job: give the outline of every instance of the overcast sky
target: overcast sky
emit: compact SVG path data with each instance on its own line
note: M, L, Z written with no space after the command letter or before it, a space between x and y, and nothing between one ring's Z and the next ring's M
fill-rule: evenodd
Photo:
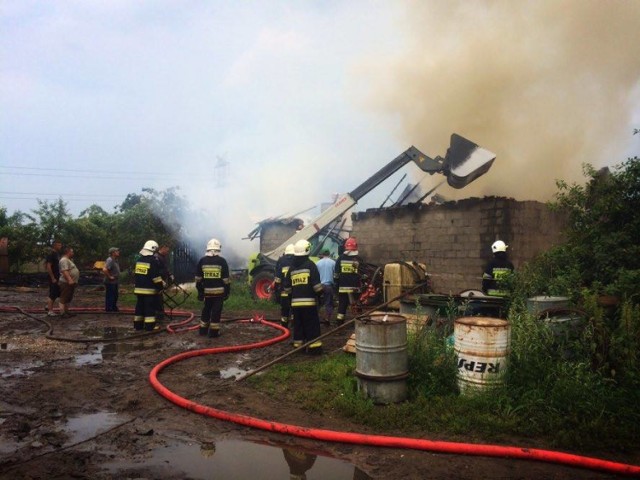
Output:
M35 209L37 199L52 201L62 196L74 215L95 202L109 212L128 195L147 187L162 189L174 186L195 205L211 212L210 234L236 243L263 218L299 211L329 200L333 193L350 191L412 144L431 156L444 155L452 132L456 131L498 154L494 167L468 190L455 191L443 186L438 192L448 198L488 194L540 200L549 199L556 178L580 180L581 162L610 166L640 152L640 135L632 135L633 127L640 128L640 2L634 1L377 1L147 1L113 0L49 1L3 0L0 9L0 203L10 212ZM360 207L377 206L392 187L395 179ZM425 183L428 188L441 180L434 177Z

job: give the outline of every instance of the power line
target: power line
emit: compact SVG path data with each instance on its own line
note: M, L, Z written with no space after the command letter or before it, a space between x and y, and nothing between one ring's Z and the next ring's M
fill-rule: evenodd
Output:
M31 192L18 192L4 191L0 191L0 196L9 195L28 195L51 196L63 196L94 197L98 197L102 198L107 197L112 197L119 198L123 195L111 194L98 194L100 195L92 194L68 193L62 194L53 193Z
M64 172L87 173L105 173L110 174L115 172L112 170L89 170L75 169L53 168L31 167L20 166L10 165L0 165L0 168L5 168L23 170L51 171L58 172ZM146 171L126 171L118 170L118 173L129 174L136 174L147 175L150 173ZM172 176L173 174L169 173L165 174L157 173L155 174L161 175Z

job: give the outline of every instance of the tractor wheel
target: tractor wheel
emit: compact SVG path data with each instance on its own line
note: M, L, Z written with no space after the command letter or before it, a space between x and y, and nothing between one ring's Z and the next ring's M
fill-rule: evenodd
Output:
M267 271L262 271L255 275L253 278L251 286L251 293L254 299L259 300L270 300L273 296L273 292L268 288L272 283L274 279L274 273Z

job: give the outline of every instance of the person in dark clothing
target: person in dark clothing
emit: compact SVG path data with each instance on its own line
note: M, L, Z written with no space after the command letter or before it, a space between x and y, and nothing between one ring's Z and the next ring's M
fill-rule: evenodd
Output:
M120 253L119 247L111 247L108 251L109 255L102 270L105 277L104 279L105 291L105 311L110 312L115 312L119 311L117 304L119 293L119 284L120 268L118 260Z
M46 257L45 261L45 265L48 276L49 290L46 309L48 316L55 316L57 315L53 310L55 300L60 297L60 289L59 280L60 272L59 267L60 253L62 249L62 243L58 240L54 240L50 251Z
M149 239L144 245L136 262L134 270L134 293L136 296L136 301L134 321L134 330L142 330L151 331L156 328L156 296L161 292L165 285L161 277L161 268L154 254L159 248L157 242Z
M344 324L347 309L350 304L355 303L355 295L361 290L361 278L359 274L359 266L363 263L362 259L358 256L358 246L355 238L351 237L345 241L344 251L336 262L335 267L334 279L338 287L338 312L336 318L337 325Z
M167 245L161 245L154 255L160 267L160 274L163 281L166 285L170 285L173 281L173 277L170 272L169 267L169 260L168 256L171 248ZM155 298L156 318L158 321L163 320L165 315L163 295L161 291Z
M281 324L285 327L289 327L291 304L289 295L290 294L283 289L283 279L293 262L294 256L294 244L289 244L285 249L284 255L280 257L276 263L275 270L275 277L274 281L277 298L280 304L281 316Z
M309 257L311 245L307 240L300 240L294 244L294 256L292 264L285 276L283 282L285 291L289 292L291 299L291 308L293 315L294 349L319 337L321 333L318 309L318 298L322 292L322 285L316 264ZM322 350L322 342L318 340L310 344L307 351L311 354L320 354Z
M514 267L507 257L506 251L508 247L503 241L498 240L493 243L491 247L494 257L487 265L483 274L482 289L485 294L492 296L504 296L508 294L501 285L501 281L514 271Z
M199 335L214 338L220 336L220 323L223 307L223 303L230 296L230 285L229 268L225 259L220 255L221 249L221 242L214 238L207 243L206 254L198 262L195 279L199 299L204 301L199 328Z

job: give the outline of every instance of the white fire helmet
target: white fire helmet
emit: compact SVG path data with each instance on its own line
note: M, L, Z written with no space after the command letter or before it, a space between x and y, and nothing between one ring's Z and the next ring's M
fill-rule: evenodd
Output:
M506 252L506 251L508 247L503 241L499 240L497 240L492 244L491 248L493 253L500 252Z
M220 252L222 247L220 241L214 238L210 240L209 240L207 244L206 249L207 252L211 251L215 254L216 254Z
M141 251L140 250L140 254L145 255L150 255L157 251L159 248L159 246L157 242L153 240L148 240L144 245Z
M297 256L306 256L310 254L311 248L311 244L308 240L301 239L296 242L294 246L294 255Z
M293 255L295 251L295 249L294 244L288 244L285 249L284 254L287 255Z

